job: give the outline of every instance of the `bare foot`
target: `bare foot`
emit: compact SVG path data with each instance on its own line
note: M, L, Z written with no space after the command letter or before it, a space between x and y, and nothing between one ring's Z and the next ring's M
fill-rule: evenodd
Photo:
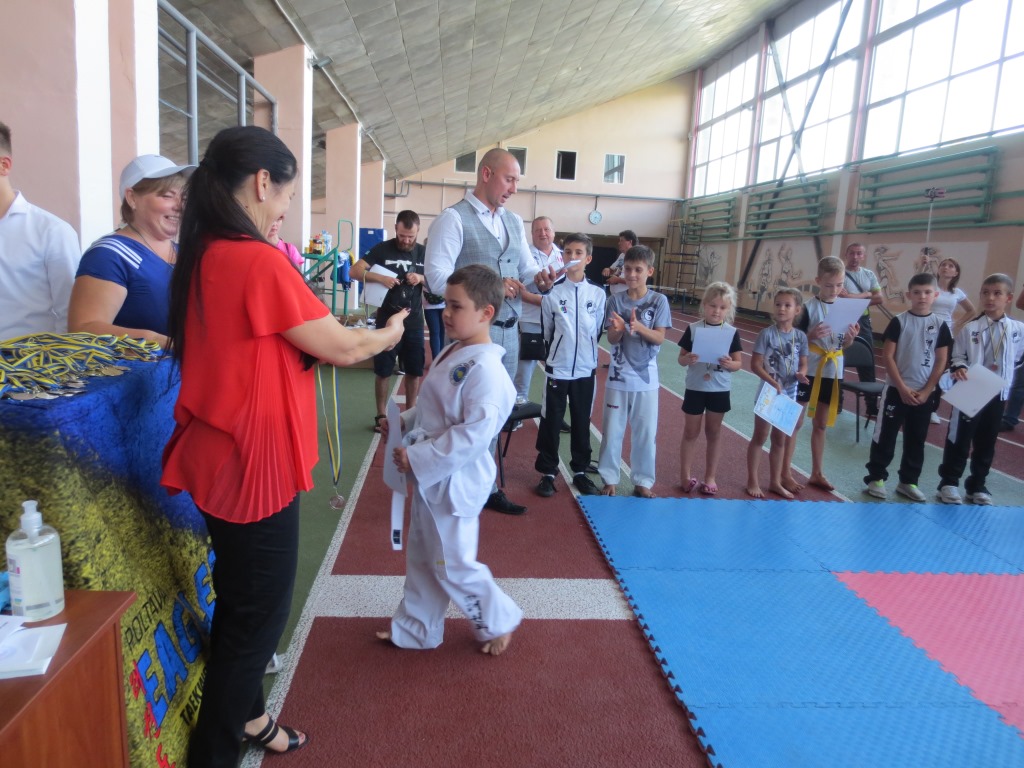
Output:
M749 485L745 488L745 492L750 496L754 498L760 499L764 498L764 494L759 485L753 484L755 485Z
M600 495L611 496L616 496L616 486L609 484L605 484L601 490Z
M769 491L773 492L786 499L793 499L794 497L792 493L781 484L772 483L769 487Z
M782 477L781 482L782 486L792 493L797 493L803 490L805 486L796 480L792 476Z
M836 488L827 479L824 475L818 474L814 474L808 480L808 484L827 491L832 491Z
M656 498L656 494L649 488L641 486L635 486L633 495L637 497L648 499Z
M375 636L380 640L385 641L390 643L392 639L389 631L376 631Z
M504 652L509 646L511 641L512 633L510 632L486 642L481 646L481 651L486 654L497 656Z

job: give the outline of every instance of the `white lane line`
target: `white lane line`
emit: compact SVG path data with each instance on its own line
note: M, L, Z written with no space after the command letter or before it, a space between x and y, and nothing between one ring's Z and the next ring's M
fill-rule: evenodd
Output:
M497 582L520 606L528 619L584 620L603 619L626 620L634 618L616 582L611 579L498 578ZM343 617L348 618L371 617L389 620L402 597L404 576L335 575L328 578L318 589L313 612L319 617ZM463 616L451 605L446 616L453 619Z

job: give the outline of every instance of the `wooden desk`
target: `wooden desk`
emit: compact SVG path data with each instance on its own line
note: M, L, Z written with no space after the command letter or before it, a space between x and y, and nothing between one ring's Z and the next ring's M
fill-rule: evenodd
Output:
M129 767L120 617L135 600L133 592L99 592L67 590L65 610L57 616L30 626L67 623L60 645L45 675L0 680L0 752L4 766L45 766L49 768L80 768L84 766Z

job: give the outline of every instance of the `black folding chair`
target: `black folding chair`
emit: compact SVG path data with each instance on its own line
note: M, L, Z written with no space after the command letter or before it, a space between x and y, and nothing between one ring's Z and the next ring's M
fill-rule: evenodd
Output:
M841 382L841 392L850 391L855 394L855 406L856 441L859 442L860 422L860 410L862 398L872 397L879 398L884 388L884 384L880 382L865 382L848 380L844 378ZM858 367L875 366L874 352L870 345L861 337L855 337L852 345L844 350L843 355L844 372ZM870 420L865 416L865 429Z
M504 471L504 458L507 453L514 429L517 423L530 419L541 417L541 404L529 402L514 406L507 420L503 426L501 432L506 434L503 447L499 436L497 451L499 477L499 483L502 488L505 484Z

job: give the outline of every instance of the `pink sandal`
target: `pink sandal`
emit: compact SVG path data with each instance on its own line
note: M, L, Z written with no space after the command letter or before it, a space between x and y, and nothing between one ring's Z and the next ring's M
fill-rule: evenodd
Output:
M717 484L710 484L702 483L700 489L700 493L707 495L716 495L719 490Z
M698 484L698 480L695 478L690 478L688 482L684 485L682 487L683 492L689 494L696 488Z

